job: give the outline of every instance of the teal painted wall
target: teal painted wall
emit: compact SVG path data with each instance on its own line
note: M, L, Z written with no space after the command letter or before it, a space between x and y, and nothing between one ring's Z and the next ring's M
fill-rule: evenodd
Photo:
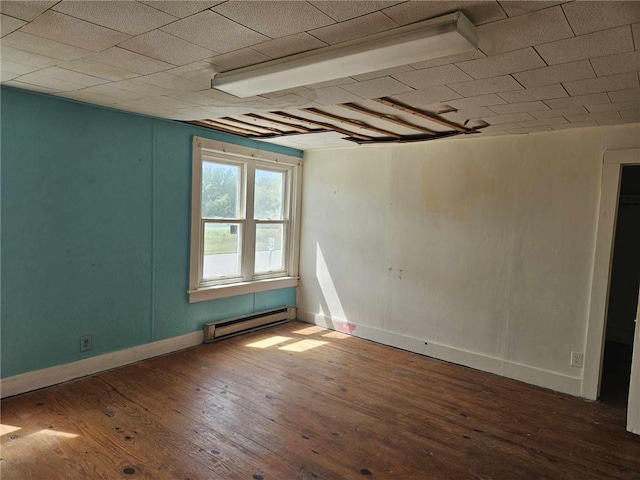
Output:
M2 378L201 330L202 323L295 303L295 287L192 304L187 301L190 224L191 147L193 135L257 148L257 142L180 123L121 112L3 87L1 93L1 332L1 374ZM300 157L302 152L268 144L260 144L260 148ZM83 353L79 351L81 334L93 336L93 350Z

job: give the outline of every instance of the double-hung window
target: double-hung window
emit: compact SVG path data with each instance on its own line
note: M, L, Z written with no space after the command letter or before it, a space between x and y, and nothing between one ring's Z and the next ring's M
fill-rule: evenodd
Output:
M300 204L298 197L300 179L299 168L301 159L194 137L193 165L191 251L189 297L192 302L297 285L297 243L299 235L298 213Z

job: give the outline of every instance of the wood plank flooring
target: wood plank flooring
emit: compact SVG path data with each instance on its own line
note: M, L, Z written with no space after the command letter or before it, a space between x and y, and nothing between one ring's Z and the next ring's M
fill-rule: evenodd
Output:
M430 479L640 479L640 438L625 431L625 407L590 402L293 321L280 326L168 355L2 401L2 457L0 469L3 479L135 479L210 480L379 479L421 480Z

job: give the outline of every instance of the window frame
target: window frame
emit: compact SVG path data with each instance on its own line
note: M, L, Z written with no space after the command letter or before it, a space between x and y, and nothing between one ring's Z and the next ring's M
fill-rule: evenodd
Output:
M193 136L191 211L191 242L188 298L190 303L243 294L296 286L298 285L299 245L300 229L301 158L254 149ZM241 254L241 277L203 281L204 237L205 223L213 223L202 217L202 170L203 162L208 160L225 164L241 165L241 219L216 219L215 223L242 223ZM255 169L271 171L285 172L285 188L282 220L258 220L254 218ZM284 225L283 244L287 248L283 258L284 270L273 272L263 272L255 274L256 225L272 223Z

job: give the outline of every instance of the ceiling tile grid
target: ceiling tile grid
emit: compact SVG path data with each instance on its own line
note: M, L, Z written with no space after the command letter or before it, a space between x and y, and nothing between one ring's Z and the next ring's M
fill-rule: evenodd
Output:
M494 126L479 131L488 134L529 132L639 121L640 99L640 2L628 1L352 1L346 2L304 1L98 1L75 0L31 2L4 0L0 3L0 38L2 84L121 109L182 120L196 120L286 109L295 115L301 108L312 106L327 110L331 105L353 102L364 106L368 100L387 96L418 109L449 107L448 117L456 121L478 120ZM214 74L358 38L455 11L462 10L477 27L480 48L468 53L439 58L242 100L209 87ZM282 138L282 144L322 146L321 136L312 142L309 134ZM337 137L323 134L334 146Z

